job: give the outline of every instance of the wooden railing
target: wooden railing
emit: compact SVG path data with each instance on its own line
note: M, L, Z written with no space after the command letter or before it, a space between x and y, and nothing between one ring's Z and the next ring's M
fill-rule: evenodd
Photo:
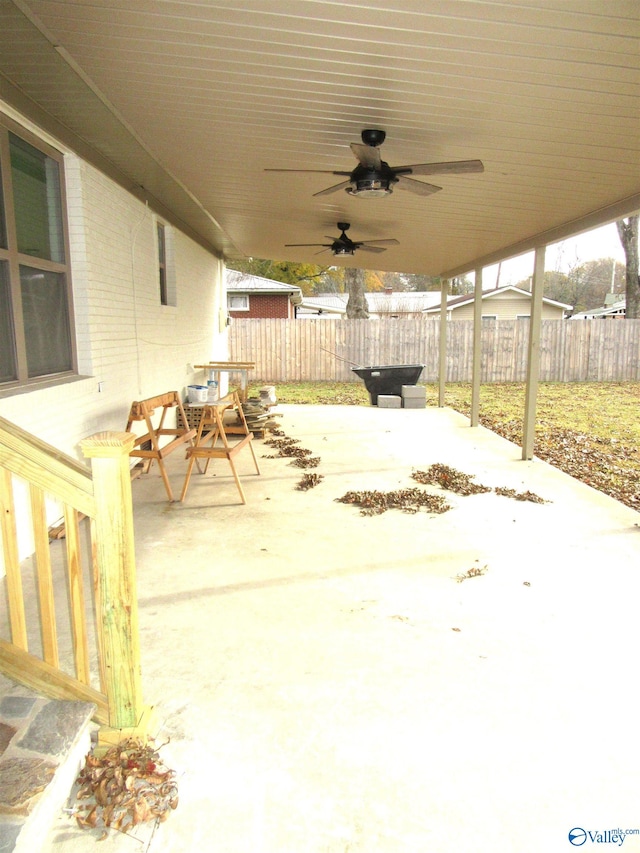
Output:
M90 469L0 417L0 531L4 558L9 636L0 640L0 671L12 679L51 698L88 701L96 704L95 720L113 729L135 729L143 714L138 633L131 485L129 454L136 437L130 433L102 432L80 442L84 456L92 461ZM52 561L46 512L47 499L62 505L65 529L63 560ZM28 580L19 556L19 538L30 514L29 526L33 539L34 588L30 594ZM60 613L60 570L66 574L67 600L62 619ZM88 525L89 544L83 547L81 525Z

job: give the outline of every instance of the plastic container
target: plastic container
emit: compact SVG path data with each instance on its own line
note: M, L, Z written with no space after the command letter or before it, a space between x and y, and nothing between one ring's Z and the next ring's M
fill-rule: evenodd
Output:
M218 382L214 380L208 380L207 385L207 403L213 403L218 400Z
M207 386L197 385L190 385L187 387L188 401L190 403L206 403L208 396L208 390Z
M425 365L414 364L412 365L392 365L374 366L363 368L352 368L353 372L363 379L366 388L369 392L371 404L376 406L378 395L402 396L402 385L416 385Z

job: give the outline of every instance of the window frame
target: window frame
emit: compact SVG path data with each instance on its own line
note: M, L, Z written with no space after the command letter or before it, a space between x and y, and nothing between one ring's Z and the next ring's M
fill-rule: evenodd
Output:
M156 233L158 264L158 271L160 295L160 304L164 306L168 305L168 293L167 272L168 274L167 261L166 242L167 238L166 229L163 222L156 220Z
M15 377L0 382L0 393L50 383L54 381L78 375L78 356L72 282L64 154L0 111L0 177L2 181L2 192L0 200L3 204L6 232L6 247L0 244L0 263L5 263L8 274L8 292L10 315L9 328L14 338L8 343L13 349ZM14 201L10 143L10 133L19 138L56 163L58 171L63 261L55 261L19 252ZM21 269L26 267L61 276L67 313L70 369L29 376L27 358L27 350L22 303Z
M228 311L250 311L250 300L248 294L227 293L227 305ZM231 300L240 300L244 300L244 304L240 307L234 306L231 304Z

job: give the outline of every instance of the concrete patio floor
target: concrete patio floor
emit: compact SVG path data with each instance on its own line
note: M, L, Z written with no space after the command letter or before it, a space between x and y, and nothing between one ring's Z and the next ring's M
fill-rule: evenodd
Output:
M180 804L163 825L140 827L134 837L113 833L97 847L103 853L204 851L222 853L571 853L571 829L583 849L640 851L640 833L613 839L606 831L640 829L640 744L637 736L640 575L640 515L540 461L522 462L519 448L449 409L393 410L364 407L280 405L282 430L320 458L321 484L305 492L294 488L304 473L259 440L254 445L263 474L255 476L248 452L236 457L248 502L243 507L225 461L215 460L206 476L193 475L185 503L168 503L157 469L133 482L144 696L161 720L161 756L178 775ZM370 518L335 500L350 490L415 487L411 471L445 463L489 486L531 491L550 502L538 505L490 493L462 497L427 485L426 490L446 495L452 508L442 515L391 511ZM72 817L60 815L44 853L92 850L99 834L77 829ZM174 491L179 494L186 467L182 454L168 459ZM458 574L487 567L483 575L456 581Z

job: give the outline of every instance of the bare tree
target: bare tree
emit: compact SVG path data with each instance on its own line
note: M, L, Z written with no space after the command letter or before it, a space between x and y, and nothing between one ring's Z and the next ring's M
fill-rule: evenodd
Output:
M346 309L346 315L348 319L369 319L368 305L366 299L364 288L364 270L353 268L346 268L344 272L345 276L345 288L349 296Z
M626 256L626 319L640 319L640 286L639 263L639 247L638 243L640 215L636 214L616 222L618 233Z

